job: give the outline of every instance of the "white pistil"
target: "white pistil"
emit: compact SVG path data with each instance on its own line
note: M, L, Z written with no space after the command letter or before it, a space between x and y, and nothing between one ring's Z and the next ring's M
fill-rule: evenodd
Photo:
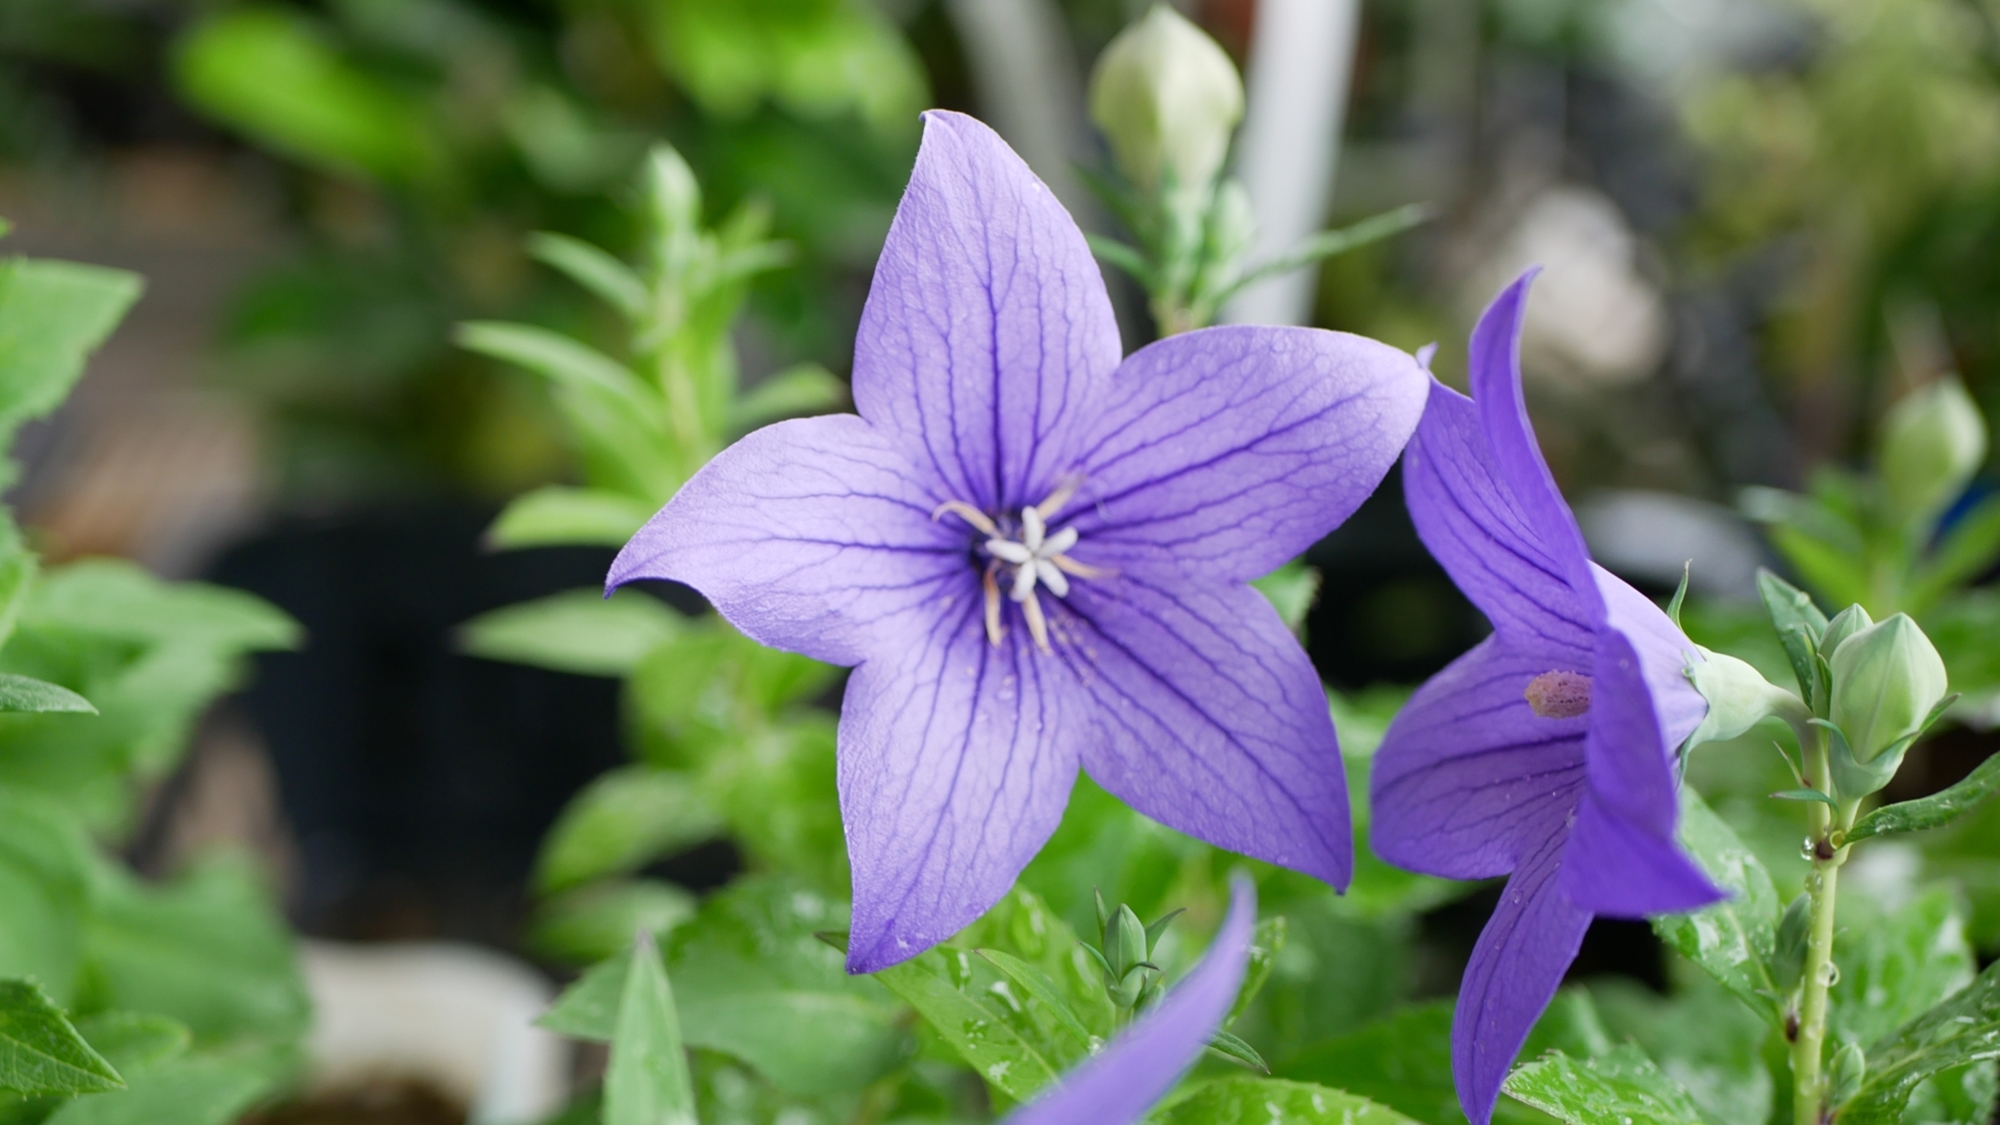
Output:
M967 502L952 500L939 505L933 514L933 520L950 512L987 537L984 546L991 559L981 578L985 603L985 626L990 643L997 647L1005 633L1001 625L999 571L1002 566L1013 568L1008 597L1021 606L1022 614L1036 647L1045 652L1051 651L1048 623L1035 592L1038 584L1060 599L1069 595L1071 577L1090 579L1104 577L1108 572L1070 558L1066 553L1078 543L1079 533L1071 526L1050 533L1046 522L1064 507L1080 483L1073 478L1064 480L1042 503L1021 510L1019 538L1009 538L992 518Z

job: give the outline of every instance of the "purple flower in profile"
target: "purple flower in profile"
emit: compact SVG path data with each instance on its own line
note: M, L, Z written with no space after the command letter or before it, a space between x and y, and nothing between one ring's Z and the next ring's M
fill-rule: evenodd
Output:
M1471 400L1436 382L1403 462L1408 504L1421 539L1495 628L1492 635L1421 687L1390 727L1372 767L1371 844L1389 862L1440 876L1472 880L1510 874L1501 901L1477 942L1462 982L1453 1030L1454 1075L1461 1102L1474 1125L1486 1125L1510 1064L1558 987L1594 914L1628 918L1699 908L1722 896L1676 844L1677 794L1671 754L1707 711L1683 672L1694 646L1654 603L1591 561L1576 523L1544 463L1526 414L1519 368L1519 337L1531 271L1498 296L1473 332L1470 359Z
M1167 1094L1197 1060L1235 1002L1246 968L1256 916L1256 891L1248 878L1240 875L1233 880L1231 908L1217 937L1199 964L1153 1008L1111 1041L1100 1053L1067 1073L1053 1090L1010 1114L1001 1125L1131 1125Z
M946 939L998 900L1058 824L1079 767L1142 813L1209 842L1344 885L1352 868L1350 822L1334 732L1315 671L1269 604L1249 585L1337 526L1381 480L1421 415L1426 376L1407 354L1358 337L1298 328L1218 328L1167 338L1124 359L1101 276L1071 218L995 133L966 116L934 111L875 274L856 342L852 389L859 413L788 421L756 431L719 455L636 535L613 564L608 584L658 577L689 583L756 641L855 667L839 721L838 780L854 890L849 970L874 972Z

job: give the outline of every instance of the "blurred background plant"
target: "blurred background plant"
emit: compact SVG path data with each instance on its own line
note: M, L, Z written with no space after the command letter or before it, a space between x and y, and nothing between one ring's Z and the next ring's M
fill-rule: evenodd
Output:
M169 577L208 576L266 596L306 628L308 648L261 657L255 687L202 717L242 650L277 645L285 628L140 634L138 611L47 623L51 635L105 631L119 658L191 677L126 725L26 608L0 665L76 687L146 751L56 752L22 733L21 777L74 794L75 816L155 875L180 870L212 835L271 844L295 924L341 938L466 936L576 968L621 951L639 923L660 935L706 1116L955 1117L986 1104L952 1043L832 970L844 880L830 753L837 673L748 644L682 592L590 593L616 544L714 450L764 419L837 407L867 277L931 104L993 122L1096 235L1128 344L1245 313L1237 284L1265 265L1291 266L1303 320L1437 351L1439 377L1462 381L1466 327L1497 285L1533 260L1548 267L1527 320L1528 398L1544 448L1603 564L1663 597L1694 558L1688 630L1782 682L1791 671L1757 605L1756 568L1773 564L1823 600L1921 620L1965 697L1883 796L1900 801L1950 786L1990 756L2000 676L1989 417L1999 400L1999 17L1981 0L1185 0L1168 12L1134 0L14 0L0 7L0 203L23 250L139 268L153 283L65 407L21 432L14 501L48 559L119 553ZM1448 993L1495 892L1410 877L1367 859L1349 897L1260 871L1272 980L1231 1026L1282 1074L1364 1092L1431 1125L1453 1120L1441 1037ZM1355 782L1402 692L1480 638L1485 626L1416 544L1395 483L1266 590L1298 625L1329 684ZM1946 830L1881 843L1848 870L1844 1041L1875 1037L1965 982L2000 946L2000 815L1990 808ZM1599 924L1542 1036L1574 1056L1601 1055L1630 1034L1719 1121L1763 1120L1789 1096L1752 1057L1772 1036L1642 925ZM1157 955L1177 970L1221 914L1225 858L1131 815L1087 782L1018 896L962 943L1008 951L1069 987L1065 933L1092 934L1091 886L1148 919L1187 906ZM1798 891L1798 818L1765 796L1792 783L1764 732L1694 755L1715 846L1762 863L1776 903ZM1074 1028L994 998L1005 971L970 961L950 989L1017 1027L1045 1061L1075 1057ZM96 561L49 578L71 609L192 595ZM864 1028L818 1053L764 1053L772 1028ZM1978 1098L1929 1085L1924 1120L1975 1120ZM1274 181L1304 184L1303 226L1271 202ZM1189 150L1149 149L1142 134L1166 121ZM1203 80L1162 88L1159 66L1196 67ZM1069 997L1088 1035L1096 1000Z

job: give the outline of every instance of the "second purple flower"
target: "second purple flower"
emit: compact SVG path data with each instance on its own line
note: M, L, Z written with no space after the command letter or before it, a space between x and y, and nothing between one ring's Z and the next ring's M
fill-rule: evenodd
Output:
M1201 839L1345 886L1352 864L1349 813L1337 743L1317 675L1272 608L1249 585L1334 528L1375 488L1417 425L1429 380L1408 354L1358 337L1308 329L1224 327L1168 338L1124 359L1100 273L1071 217L995 133L962 115L935 112L879 263L857 338L853 382L858 414L783 422L749 435L703 469L622 551L608 581L666 577L694 585L737 627L761 642L855 668L841 712L838 777L855 893L849 971L877 971L949 937L999 899L1057 826L1079 767L1139 811Z

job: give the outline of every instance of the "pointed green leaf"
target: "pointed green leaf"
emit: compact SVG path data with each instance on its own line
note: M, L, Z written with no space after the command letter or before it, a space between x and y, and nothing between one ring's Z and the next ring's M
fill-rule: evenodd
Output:
M1214 300L1217 305L1223 304L1237 292L1265 278L1280 275L1393 236L1429 220L1435 212L1429 204L1417 203L1402 206L1361 220L1346 227L1318 233L1303 240L1287 251L1249 270L1218 293Z
M1905 599L1905 608L1914 614L1921 614L1960 586L1975 579L1989 569L2000 554L2000 496L1988 496L1957 520L1943 537L1929 562L1920 569Z
M654 513L649 503L609 490L552 486L530 490L511 501L485 533L485 543L491 548L505 549L552 545L581 545L622 546Z
M629 942L632 934L643 928L660 939L693 917L698 909L693 895L678 885L653 879L616 879L600 881L543 899L530 919L528 941L535 951L557 961L575 965L589 965L617 955Z
M140 277L123 271L57 261L14 259L0 260L0 430L8 430L23 421L50 413L67 395L82 371L86 357L109 335L142 290Z
M595 589L569 591L503 607L476 617L459 627L459 648L470 655L585 675L623 676L631 672L643 657L684 632L685 618L656 598L635 589L622 590L607 598Z
M1061 1064L1068 1064L1089 1053L1098 1040L1075 1013L1058 985L1039 969L1004 951L988 949L974 951L1019 986L1075 1037L1078 1049L1073 1057L1055 1060Z
M600 877L632 871L651 861L717 835L723 823L709 805L696 781L685 773L635 765L606 772L572 799L544 840L536 866L535 884L543 891L563 890Z
M1683 574L1666 608L1667 614L1677 628L1681 625L1681 613L1690 584L1692 559L1684 561Z
M26 1095L68 1095L97 1093L121 1088L125 1083L116 1070L81 1037L62 1011L30 980L0 980L0 1089Z
M1776 945L1776 925L1782 908L1768 872L1730 828L1690 788L1682 788L1681 843L1715 883L1732 894L1729 899L1697 912L1662 916L1651 920L1654 931L1664 942L1687 957L1776 1026L1783 1023L1783 1004L1771 967Z
M1949 888L1937 887L1920 894L1867 926L1852 918L1839 929L1833 953L1840 975L1830 990L1829 1036L1865 1047L1972 982L1976 968L1956 894Z
M1230 1058L1240 1062L1266 1074L1270 1073L1270 1066L1255 1049L1247 1042L1227 1031L1218 1030L1212 1034L1209 1043L1210 1048Z
M538 232L528 237L527 248L531 256L559 270L634 321L645 315L649 299L646 287L639 277L622 261L593 244L556 232Z
M515 364L544 377L559 386L586 388L613 396L650 423L664 417L663 408L653 390L623 364L588 345L563 334L534 326L501 322L468 322L459 325L453 338L463 348Z
M740 433L780 419L824 413L836 409L846 399L848 388L842 380L817 363L803 363L778 372L765 379L734 403L730 412L730 427Z
M1026 1101L1055 1080L1057 1069L998 1012L960 987L972 979L969 953L941 946L872 976L916 1010L928 1022L942 1040L991 1085L1016 1101Z
M1283 951L1288 935L1288 924L1285 916L1272 916L1260 920L1255 929L1242 984L1230 1011L1224 1022L1225 1027L1234 1022L1252 1003L1264 986L1278 957Z
M75 1020L76 1029L94 1049L123 1074L134 1074L181 1055L190 1048L192 1037L188 1027L166 1017L126 1011L110 1011Z
M1837 809L1839 806L1838 802L1828 795L1813 788L1799 788L1773 792L1769 796L1774 799L1793 801L1822 803Z
M1809 708L1819 709L1824 703L1826 682L1821 678L1815 655L1817 643L1827 624L1827 618L1813 603L1809 595L1788 583L1769 570L1760 568L1757 575L1758 590L1775 631L1793 669L1801 696Z
M1846 839L1851 842L1871 837L1921 831L1949 824L1971 811L2000 789L2000 754L1988 758L1970 774L1959 782L1929 797L1883 806L1864 816L1847 834Z
M1912 1094L1927 1078L1965 1064L2000 1059L2000 965L1991 966L1969 986L1866 1048L1869 1072L1858 1095L1840 1112L1840 1125L1900 1125Z
M1291 1125L1419 1125L1413 1119L1352 1093L1308 1083L1266 1078L1233 1078L1208 1083L1158 1115L1162 1125L1268 1125L1279 1121Z
M651 934L641 932L630 957L604 1081L603 1125L696 1125L694 1095L671 986Z
M247 1109L286 1077L282 1062L255 1052L240 1056L182 1056L132 1074L127 1090L78 1098L67 1103L46 1120L45 1125L232 1125Z
M12 673L0 673L0 712L62 712L96 714L97 710L88 700L66 688L44 681Z
M1502 1088L1510 1096L1555 1117L1567 1125L1602 1125L1608 1121L1629 1125L1709 1125L1685 1089L1666 1076L1638 1047L1627 1043L1602 1056L1580 1060L1558 1051L1515 1069Z
M592 966L562 992L550 1009L535 1020L536 1025L563 1035L592 1042L609 1042L615 1036L620 1004L631 962L630 948Z

